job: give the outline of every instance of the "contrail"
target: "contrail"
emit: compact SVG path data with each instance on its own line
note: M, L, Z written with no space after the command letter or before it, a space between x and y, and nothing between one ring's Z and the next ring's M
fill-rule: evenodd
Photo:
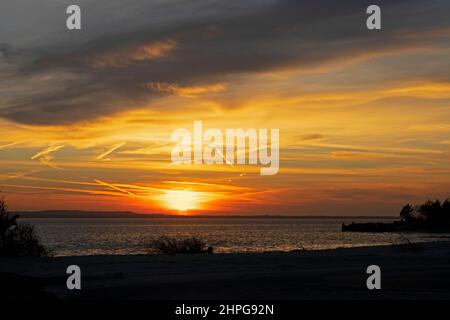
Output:
M40 152L39 152L30 158L32 159L36 159L49 154L60 149L64 147L64 145L60 145L58 146L52 146L48 147Z
M23 142L13 142L5 145L1 145L0 147L0 150L5 149L12 146L22 143Z
M215 149L217 153L221 156L222 156L226 163L232 167L234 167L232 163L226 158L220 150L216 148L217 149Z
M0 181L4 181L18 178L22 178L30 174L36 173L41 171L43 170L31 170L26 172L18 173L7 175L2 175L0 179Z
M101 160L113 152L121 147L126 144L126 142L122 142L114 145L109 149L105 152L97 156L96 160Z
M97 179L94 179L94 181L101 185L108 187L114 190L119 191L123 193L125 193L131 196L136 196L133 193L127 190L125 190L121 188L117 187L113 185Z

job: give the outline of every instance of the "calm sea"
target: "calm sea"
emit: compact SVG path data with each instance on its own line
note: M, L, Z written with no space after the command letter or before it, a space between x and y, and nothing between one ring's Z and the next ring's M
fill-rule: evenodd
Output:
M399 244L409 241L436 241L450 238L450 234L433 234L407 233L402 235L393 233L372 234L364 233L341 233L341 223L359 220L333 219L260 219L228 218L224 219L216 218L172 218L90 219L58 219L48 218L46 219L21 219L35 225L41 239L52 251L55 256L79 255L116 254L142 254L148 252L148 244L152 239L162 236L187 237L195 236L204 240L209 246L213 246L216 252L243 252L288 251L302 248L309 249L324 249L372 245Z

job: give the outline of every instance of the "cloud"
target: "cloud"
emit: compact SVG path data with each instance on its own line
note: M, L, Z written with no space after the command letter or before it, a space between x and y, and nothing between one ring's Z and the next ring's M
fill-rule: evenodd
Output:
M377 3L383 10L383 31L370 33L365 27L365 7L357 0L338 2L329 0L315 1L288 0L278 1L217 1L211 0L150 2L134 1L127 10L119 11L118 15L102 15L102 21L88 25L78 33L69 33L61 27L51 30L38 24L34 31L28 24L34 22L35 6L25 6L23 22L12 29L10 24L14 24L10 17L0 15L0 22L9 24L0 34L7 40L0 48L1 56L8 56L7 66L16 71L1 77L0 87L8 88L0 101L0 116L17 122L31 124L64 124L91 119L121 111L152 105L163 93L190 96L198 96L209 89L209 84L238 81L240 75L286 69L309 70L315 67L390 53L412 48L443 48L448 41L448 32L441 37L427 37L439 30L447 30L449 23L447 13L450 8L450 2L435 0L427 2L426 8L434 8L425 12L423 1L381 0ZM120 2L100 0L95 2L81 2L82 11L89 15L96 10L120 9ZM50 26L58 25L53 15L58 16L52 1L43 1L41 9ZM147 84L170 84L166 91L148 90ZM435 78L448 77L440 72ZM19 37L26 30L27 37Z
M87 65L95 69L101 69L114 67L118 68L140 62L163 58L170 54L175 49L177 44L176 41L170 39L142 45L140 45L134 48L127 48L124 50L118 50L114 52L108 52L104 54L100 54L87 61Z
M306 141L313 140L324 139L325 137L324 135L320 134L306 134L299 137L300 142L301 141Z
M193 98L202 95L213 93L217 93L224 92L226 89L225 85L221 84L217 84L197 86L185 87L181 87L175 84L163 83L157 82L153 82L146 85L155 92L174 94L182 97Z
M369 160L376 159L384 156L381 155L368 153L353 152L343 151L336 151L331 153L331 158L334 159L346 159L350 160L361 159Z
M5 43L0 43L0 58L8 58L14 55L16 52L13 47Z

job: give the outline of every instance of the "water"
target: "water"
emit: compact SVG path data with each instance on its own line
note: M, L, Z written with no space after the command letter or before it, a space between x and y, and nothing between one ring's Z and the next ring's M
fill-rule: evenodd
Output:
M342 221L346 223L359 220L333 219L275 219L197 218L136 218L126 219L122 218L110 219L22 219L35 225L39 235L44 244L50 248L55 256L77 255L118 254L147 254L150 240L160 236L188 237L192 236L201 237L209 246L213 246L216 252L245 252L288 251L302 248L309 249L329 249L333 248L407 243L406 238L412 241L434 241L449 238L450 234L435 234L407 233L402 235L394 233L345 233L341 232ZM383 221L373 219L370 221Z

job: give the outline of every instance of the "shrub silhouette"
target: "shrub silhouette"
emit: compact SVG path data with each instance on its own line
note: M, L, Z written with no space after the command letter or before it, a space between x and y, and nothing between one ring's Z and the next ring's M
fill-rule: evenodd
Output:
M195 237L183 239L179 239L171 237L164 236L154 240L150 243L150 247L153 251L158 253L173 254L179 253L186 254L193 254L209 252L206 248L206 244L200 239ZM212 253L212 248L210 250Z
M7 206L4 199L0 197L0 256L45 256L49 254L45 247L41 244L33 226L25 223L18 223L17 220L19 216L10 214L7 210Z

